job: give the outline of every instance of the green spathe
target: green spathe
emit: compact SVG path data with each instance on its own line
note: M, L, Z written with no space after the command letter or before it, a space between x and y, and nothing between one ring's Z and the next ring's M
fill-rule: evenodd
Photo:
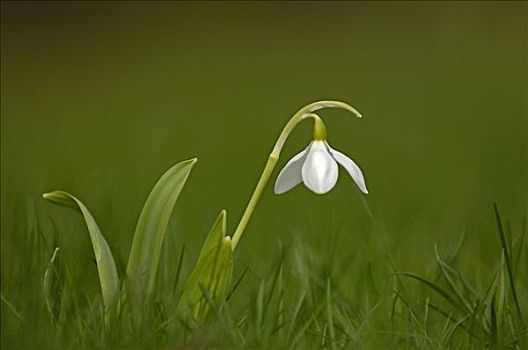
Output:
M182 294L178 303L178 314L184 314L188 311L191 311L193 316L198 319L202 319L206 317L210 309L210 301L214 302L216 306L222 306L225 300L232 276L233 268L233 251L230 237L224 237L219 244L199 258L196 265L185 283Z

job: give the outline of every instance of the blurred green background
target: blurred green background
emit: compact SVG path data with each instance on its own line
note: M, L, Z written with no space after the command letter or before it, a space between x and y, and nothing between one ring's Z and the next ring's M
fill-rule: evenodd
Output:
M253 278L269 268L269 258L278 254L277 248L299 241L333 258L336 265L352 263L338 279L343 286L356 286L355 279L372 262L388 265L387 256L392 255L398 269L421 274L434 264L433 246L452 247L465 231L463 268L475 275L495 264L500 254L492 203L496 201L515 234L521 231L527 217L527 4L523 2L237 2L113 2L1 3L1 192L2 293L16 302L17 292L41 277L24 275L22 267L32 254L24 242L27 214L37 217L51 255L53 231L59 231L64 250L85 266L88 282L97 278L88 237L80 220L40 199L41 193L61 188L78 196L92 211L122 267L126 262L136 220L146 197L158 177L173 164L195 156L199 160L177 204L169 237L172 255L185 241L190 255L184 268L189 269L209 228L221 208L228 209L228 231L233 232L279 132L293 113L301 106L320 99L336 99L351 103L365 115L361 121L343 111L327 110L320 113L327 125L330 145L352 157L363 169L370 194L364 197L343 170L336 188L326 196L317 196L301 186L284 195L275 197L269 184L236 254L237 271L247 266ZM284 149L278 168L309 143L311 134L309 122L296 130ZM391 277L380 271L380 279Z

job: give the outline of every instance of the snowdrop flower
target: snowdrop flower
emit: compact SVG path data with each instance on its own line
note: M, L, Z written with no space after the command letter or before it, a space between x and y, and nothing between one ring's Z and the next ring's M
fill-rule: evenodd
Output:
M293 157L281 171L275 184L275 193L280 194L285 193L303 181L305 186L317 194L323 194L329 192L336 184L338 177L338 163L347 171L363 193L367 194L368 192L362 172L356 163L351 159L342 153L330 147L328 143L324 140L313 140L306 149Z
M282 149L290 134L299 123L310 118L314 120L313 140L305 150L291 159L281 171L275 184L275 193L280 194L288 191L302 182L311 190L318 194L325 194L335 186L338 176L338 162L350 175L363 193L368 193L363 175L359 167L349 158L340 152L331 148L326 141L326 128L321 118L314 112L326 108L337 108L352 112L358 119L363 117L353 106L343 102L330 100L314 102L303 107L296 112L285 125L276 142L269 156L260 178L236 229L232 236L232 249L234 250L243 234L266 185L270 178L277 163Z

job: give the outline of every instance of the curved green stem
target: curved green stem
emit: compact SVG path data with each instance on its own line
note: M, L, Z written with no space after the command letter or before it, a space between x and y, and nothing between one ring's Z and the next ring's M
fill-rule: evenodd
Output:
M249 221L254 210L279 158L281 150L290 134L297 125L302 121L309 118L313 118L315 122L314 129L314 139L326 139L326 129L323 122L318 115L312 112L325 108L340 108L351 112L361 119L362 116L355 108L343 102L330 100L328 101L320 101L309 104L303 107L295 113L286 125L279 136L273 149L269 157L251 198L237 227L232 237L232 248L235 249Z

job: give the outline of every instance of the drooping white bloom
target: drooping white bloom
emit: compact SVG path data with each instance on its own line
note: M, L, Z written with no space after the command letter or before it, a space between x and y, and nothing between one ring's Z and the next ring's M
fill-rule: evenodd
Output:
M347 171L363 193L367 194L368 192L362 172L355 162L342 153L331 148L325 140L315 140L310 143L306 149L293 157L285 166L281 171L276 181L274 190L276 194L283 194L302 182L312 191L318 194L323 194L329 192L336 184L338 177L338 162Z

